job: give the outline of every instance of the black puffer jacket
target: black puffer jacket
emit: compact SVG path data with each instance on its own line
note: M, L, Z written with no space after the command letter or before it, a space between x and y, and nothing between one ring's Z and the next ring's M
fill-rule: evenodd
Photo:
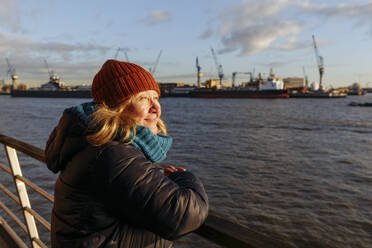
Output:
M173 243L169 240L174 240L198 228L206 219L208 211L208 200L203 186L199 179L190 172L174 172L168 177L164 176L162 168L148 160L143 153L132 146L115 141L111 141L99 147L89 146L84 137L86 128L86 124L70 111L66 110L57 126L51 134L46 146L47 167L55 173L61 172L55 184L55 201L52 216L52 230L51 235L52 247L170 247Z

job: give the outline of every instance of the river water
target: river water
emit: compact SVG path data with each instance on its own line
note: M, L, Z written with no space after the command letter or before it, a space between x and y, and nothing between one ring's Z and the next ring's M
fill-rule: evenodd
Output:
M198 175L204 183L209 196L212 210L222 217L269 235L280 238L298 247L372 247L372 108L347 106L350 101L372 102L372 94L364 96L351 96L339 99L212 99L162 98L163 118L167 124L170 135L174 137L174 144L165 162L184 167ZM16 138L36 146L43 148L50 132L57 123L63 109L86 101L86 99L58 99L12 98L8 96L0 96L0 133ZM25 176L52 193L56 176L47 170L44 165L20 155L20 160ZM194 241L194 235L177 242L177 247L211 247L208 242ZM47 219L50 213L50 204L34 203ZM2 151L0 162L7 163ZM1 176L1 180L8 184L5 177Z

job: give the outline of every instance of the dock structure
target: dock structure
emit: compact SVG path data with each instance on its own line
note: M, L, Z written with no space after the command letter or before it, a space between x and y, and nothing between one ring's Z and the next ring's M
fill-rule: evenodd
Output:
M28 195L26 186L39 194L52 203L54 200L53 196L48 193L24 177L23 178L21 167L18 160L17 151L41 162L45 163L44 150L13 138L0 134L0 141L4 146L8 161L9 167L0 163L0 168L13 177L18 197L0 183L0 190L19 205L23 213L24 221L22 221L0 200L0 206L3 210L27 235L29 239L27 242L21 239L19 234L14 231L7 223L1 215L0 218L0 247L9 248L22 248L26 247L41 248L49 247L39 238L39 232L35 220L37 220L49 233L51 229L49 222L32 209ZM194 232L207 240L223 247L236 248L278 248L294 248L295 246L278 238L275 238L222 218L216 213L211 212L204 224Z

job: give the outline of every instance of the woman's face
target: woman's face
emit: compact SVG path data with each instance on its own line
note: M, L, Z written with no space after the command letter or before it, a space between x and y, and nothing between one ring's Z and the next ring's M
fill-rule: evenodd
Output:
M130 106L129 105L129 110L133 119L137 122L137 125L148 127L152 133L157 134L158 132L157 123L161 115L161 107L159 101L159 96L157 92L153 90L144 91L139 93L135 95Z

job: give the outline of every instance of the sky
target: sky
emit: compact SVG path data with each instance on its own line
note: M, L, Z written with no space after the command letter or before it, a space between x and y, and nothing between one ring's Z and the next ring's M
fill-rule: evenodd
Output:
M324 58L325 71L323 81L326 87L344 87L358 81L364 87L372 87L372 0L327 1L309 0L176 0L138 0L134 1L116 0L107 1L93 0L0 0L0 79L10 82L6 57L19 75L19 81L29 86L37 86L48 81L49 76L45 60L50 69L54 70L66 85L91 84L93 77L107 59L128 60L147 69L155 67L157 57L160 55L154 76L158 82L183 82L190 85L196 82L196 70L195 61L197 56L203 74L202 81L218 77L216 64L210 48L215 50L218 64L222 65L225 82L231 81L232 72L253 72L265 76L269 74L270 68L279 78L308 76L310 82L318 82L319 76L312 36L315 36L319 54ZM237 82L248 81L248 75L240 74L237 78Z

